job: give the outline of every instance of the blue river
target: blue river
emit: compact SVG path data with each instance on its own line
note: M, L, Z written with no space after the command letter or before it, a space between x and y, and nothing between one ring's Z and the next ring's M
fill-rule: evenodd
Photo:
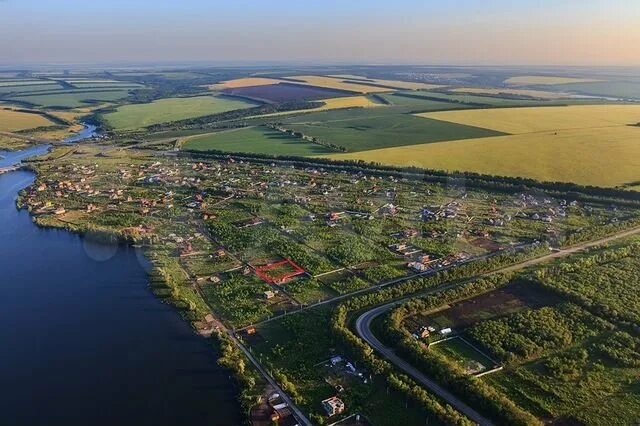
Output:
M216 349L206 340L197 335L172 307L156 299L149 289L145 258L137 249L122 245L102 245L65 231L38 228L32 221L27 211L16 209L15 200L20 190L32 184L35 178L32 172L20 170L0 175L0 348L0 425L7 425L204 425L236 425L242 422L237 392L227 372L218 366ZM0 152L0 168L13 165L26 158L46 153L48 147L39 147L16 153Z

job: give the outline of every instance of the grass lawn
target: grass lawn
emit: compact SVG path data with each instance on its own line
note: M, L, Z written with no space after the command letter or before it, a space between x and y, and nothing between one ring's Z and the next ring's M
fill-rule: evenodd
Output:
M460 338L454 338L449 340L430 346L430 350L442 354L462 366L468 373L473 374L481 372L494 366L494 362Z
M292 155L301 156L320 155L337 152L320 145L307 142L289 135L263 127L251 127L205 135L191 138L184 144L182 148L199 151L216 150L232 152L241 152L278 155Z
M406 108L398 107L385 107L383 108L359 109L340 111L329 111L307 114L282 120L285 127L336 145L345 147L349 152L364 151L387 147L429 143L459 139L478 138L502 135L500 132L436 120L424 120L406 113Z
M103 115L109 125L117 130L128 130L141 128L156 124L181 120L216 114L238 109L250 108L258 104L239 99L217 96L201 96L197 97L177 98L162 99L151 103L120 106L117 111Z

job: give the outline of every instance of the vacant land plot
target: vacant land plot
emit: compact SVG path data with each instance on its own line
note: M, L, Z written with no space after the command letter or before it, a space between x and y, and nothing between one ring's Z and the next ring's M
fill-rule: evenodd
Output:
M208 86L209 89L214 90L232 89L235 88L250 87L268 85L278 84L284 82L281 80L269 78L255 77L251 77L249 78L244 78L226 81L212 85Z
M299 84L283 83L272 85L266 85L225 89L223 93L230 95L257 100L262 102L273 103L280 103L296 101L311 101L337 97L343 97L352 93L340 90L336 90L319 87L312 87Z
M515 85L552 85L576 83L580 83L595 82L600 80L581 78L567 77L545 76L519 76L515 77L512 77L504 81L506 84Z
M442 354L451 360L461 365L467 374L476 374L496 366L496 364L492 359L485 355L461 337L453 337L455 338L440 342L429 347L433 352Z
M32 113L28 113L5 109L0 109L0 131L12 132L26 130L41 127L53 126L55 124L41 115Z
M241 152L276 155L295 155L300 156L319 155L336 152L323 146L307 142L302 140L265 127L254 127L224 131L203 136L193 137L182 146L186 149L201 151L215 150L233 152Z
M110 126L118 130L128 130L146 127L155 124L193 118L256 106L256 104L244 100L218 96L201 96L199 97L177 98L168 98L145 104L138 104L121 106L114 112L105 114L104 117Z
M550 131L554 130L598 128L624 126L640 122L640 105L583 105L576 106L545 108L491 109L439 112L418 115L422 117L496 130L506 133L519 134Z
M89 104L108 101L114 101L125 98L129 95L129 91L125 89L121 90L105 90L89 91L83 90L75 91L71 90L67 91L61 91L33 94L25 94L18 96L13 96L7 100L11 100L26 103L38 106L47 107L75 108L85 106Z
M388 92L394 90L390 88L379 87L368 85L364 82L347 82L343 79L323 76L304 75L302 76L296 76L288 77L288 79L293 80L302 84L307 84L315 86L339 90L362 93L371 93Z
M549 292L537 286L517 282L506 287L471 299L456 303L444 310L425 316L413 317L410 321L411 326L416 327L426 324L434 324L440 327L451 327L456 329L465 328L480 321L496 318L530 308L540 308L558 303L560 299Z
M410 145L417 143L428 143L456 139L477 138L500 135L501 133L478 128L435 120L422 122L420 118L404 113L402 108L386 107L382 108L322 112L307 114L282 120L285 127L336 145L341 146L352 152L375 149L384 147Z
M560 181L599 186L617 186L640 180L640 127L619 126L614 128L566 130L447 142L375 150L360 153L332 155L336 159L361 159L365 161L402 166L414 166L442 170L475 172L484 174L532 178L543 181Z
M568 96L560 93L538 90L515 89L503 88L458 88L450 90L451 92L476 94L485 95L500 95L523 96L544 99L558 99L566 97Z

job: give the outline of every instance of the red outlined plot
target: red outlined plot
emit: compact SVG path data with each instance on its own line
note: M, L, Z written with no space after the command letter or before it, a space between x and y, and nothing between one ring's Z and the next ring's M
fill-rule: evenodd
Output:
M289 259L286 259L282 261L255 268L256 274L257 276L269 284L284 284L296 277L307 273L306 271L298 265Z

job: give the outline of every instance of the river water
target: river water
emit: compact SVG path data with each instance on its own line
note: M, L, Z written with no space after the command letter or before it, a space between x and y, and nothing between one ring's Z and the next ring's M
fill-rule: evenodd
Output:
M149 290L144 258L135 248L100 245L65 231L40 229L33 224L28 212L15 209L17 193L35 180L32 172L18 170L0 176L0 425L178 425L236 425L242 421L234 387L226 372L216 364L217 353L206 340L196 335L173 308L160 302ZM46 146L20 153L0 153L0 167L9 166L24 158L46 152Z

